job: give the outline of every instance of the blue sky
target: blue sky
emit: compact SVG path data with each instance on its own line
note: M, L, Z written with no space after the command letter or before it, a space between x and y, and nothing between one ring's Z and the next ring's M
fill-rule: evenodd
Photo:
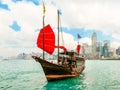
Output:
M109 35L104 35L101 31L93 30L86 30L83 28L74 28L70 29L64 28L62 30L67 33L72 34L75 38L75 40L79 39L77 38L77 34L79 34L82 38L86 37L91 38L94 31L95 33L96 31L97 37L98 42L101 42L105 40L110 40L111 41L114 39Z
M10 28L12 28L12 30L16 31L16 32L21 30L21 26L18 25L17 21L13 21L12 25L10 25Z
M0 8L2 9L9 10L8 5L7 4L3 4L2 1L2 0L0 2Z
M61 12L61 19L62 29L65 35L66 45L69 49L74 48L74 46L77 41L77 34L78 34L82 37L80 40L81 44L83 43L87 43L90 45L91 41L92 33L96 31L97 35L98 42L102 42L104 40L110 40L111 42L111 46L114 46L116 49L120 44L120 37L119 39L120 31L120 22L119 24L120 18L120 14L119 10L120 6L120 1L108 0L105 1L101 0L95 0L97 1L91 0L75 0L77 1L70 0L60 1L62 0L0 0L0 17L2 17L0 21L1 25L0 26L1 31L0 32L1 37L0 38L1 39L0 44L1 44L0 48L2 52L1 54L0 52L0 56L5 55L5 53L12 53L9 55L19 54L17 53L24 52L28 52L26 53L35 52L39 52L39 49L37 49L36 44L36 39L39 32L39 29L42 28L42 24L43 8L42 3L44 2L46 8L45 19L45 25L50 24L53 28L53 29L57 30L57 26L56 22L57 22L56 12L58 8ZM68 40L71 39L70 41Z

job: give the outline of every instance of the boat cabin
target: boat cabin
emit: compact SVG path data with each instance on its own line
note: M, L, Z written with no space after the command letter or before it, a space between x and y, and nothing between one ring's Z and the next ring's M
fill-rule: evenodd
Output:
M61 57L59 58L61 62L59 63L63 66L68 67L76 67L81 64L78 64L78 62L82 62L83 61L84 63L84 58L80 57L79 56L76 52L70 51L72 52L64 52L60 53Z

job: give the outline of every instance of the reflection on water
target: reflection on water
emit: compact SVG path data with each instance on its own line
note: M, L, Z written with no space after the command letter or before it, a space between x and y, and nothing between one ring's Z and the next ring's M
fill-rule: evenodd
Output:
M54 90L85 90L86 86L87 87L85 83L84 84L85 74L83 73L78 76L74 78L72 78L61 80L48 82L44 87L45 90L51 90L49 89Z

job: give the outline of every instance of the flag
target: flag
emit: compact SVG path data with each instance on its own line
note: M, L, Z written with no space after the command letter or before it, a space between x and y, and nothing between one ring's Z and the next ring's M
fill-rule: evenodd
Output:
M81 37L78 33L77 36L79 40Z
M81 45L78 44L77 47L77 53L80 54Z
M44 3L43 4L43 14L45 14L46 10Z

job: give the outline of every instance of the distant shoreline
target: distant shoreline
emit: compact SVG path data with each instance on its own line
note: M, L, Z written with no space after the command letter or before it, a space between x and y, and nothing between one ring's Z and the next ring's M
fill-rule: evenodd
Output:
M120 60L120 58L118 59L112 58L108 58L106 59L86 59L89 60Z

